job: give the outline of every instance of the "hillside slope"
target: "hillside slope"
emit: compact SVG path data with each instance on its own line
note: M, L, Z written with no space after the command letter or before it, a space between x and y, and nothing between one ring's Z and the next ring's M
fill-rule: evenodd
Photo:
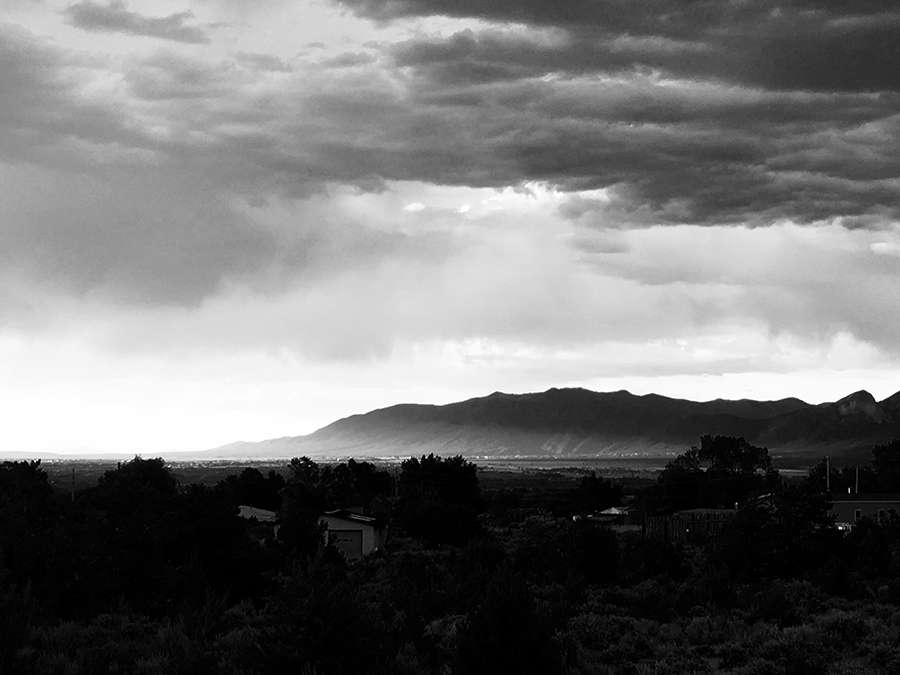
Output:
M258 443L237 443L210 451L214 456L287 457L300 455L349 457L406 456L425 453L458 454L474 457L664 457L679 454L697 442L702 433L743 436L752 443L769 447L772 454L807 455L864 453L874 444L900 437L900 393L879 402L866 391L857 392L833 403L811 405L793 397L776 401L720 400L697 402L650 394L639 397L626 391L602 393L581 389L553 389L544 392L518 395L499 393L446 405L402 404L339 420L308 436L275 439Z

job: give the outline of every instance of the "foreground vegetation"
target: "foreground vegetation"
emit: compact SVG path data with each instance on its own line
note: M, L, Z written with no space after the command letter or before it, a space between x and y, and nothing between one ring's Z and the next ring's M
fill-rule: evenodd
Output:
M239 675L293 672L319 675L349 673L625 673L638 675L696 673L900 673L900 521L864 522L846 537L830 526L823 464L814 468L806 480L787 485L771 468L766 452L735 439L707 438L670 464L652 487L631 496L608 480L587 474L568 491L542 495L511 485L483 491L475 465L461 458L413 457L394 476L364 461L322 466L305 458L294 459L284 473L247 468L212 485L180 485L163 461L137 459L105 472L95 486L74 495L54 491L39 463L0 463L0 673L225 673ZM591 513L627 499L657 510L740 503L736 516L715 541L687 547L644 538L639 528L615 530L572 515ZM393 521L388 549L349 565L316 525L321 510L356 505ZM897 490L900 442L877 448L864 479L880 490ZM280 533L258 542L258 526L237 517L239 503L280 512ZM831 468L836 484L851 473Z

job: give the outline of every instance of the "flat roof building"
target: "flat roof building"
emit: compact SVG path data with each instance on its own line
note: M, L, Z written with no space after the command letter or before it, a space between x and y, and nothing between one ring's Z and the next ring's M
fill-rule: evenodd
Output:
M832 503L831 512L836 522L854 524L863 518L868 518L878 521L889 517L893 514L900 515L900 494L890 493L859 494L855 493L836 493L831 495Z

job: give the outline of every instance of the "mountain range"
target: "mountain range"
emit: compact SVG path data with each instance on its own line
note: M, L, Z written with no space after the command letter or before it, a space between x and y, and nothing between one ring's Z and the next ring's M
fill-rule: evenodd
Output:
M752 444L767 447L773 456L805 458L825 455L867 457L871 446L900 437L900 392L879 402L867 391L859 391L832 403L810 404L793 397L774 401L736 400L691 401L652 394L638 396L625 391L602 393L579 388L553 389L541 393L519 394L494 393L488 396L445 405L401 404L341 419L309 435L254 442L235 443L201 453L204 457L282 458L306 455L312 457L403 457L431 453L482 458L589 458L672 457L697 444L702 434L742 436Z

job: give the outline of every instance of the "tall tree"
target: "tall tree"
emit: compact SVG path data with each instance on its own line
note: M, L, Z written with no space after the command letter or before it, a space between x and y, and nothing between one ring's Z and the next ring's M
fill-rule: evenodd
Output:
M623 495L622 485L615 484L607 479L599 477L592 471L589 475L583 476L574 495L573 504L576 511L582 513L597 512L622 503Z
M338 508L352 506L359 506L367 509L377 497L386 497L390 494L392 483L390 474L386 471L380 470L373 464L365 461L359 462L351 458L345 463L324 467L321 472L321 482L327 492L327 499L331 508Z
M887 492L900 492L900 438L891 440L889 443L872 447L872 464L876 473L878 489Z
M481 530L477 516L483 508L477 473L477 466L461 457L442 458L432 455L410 458L401 464L400 486L401 496L396 509L399 522L408 533L431 545L446 543L461 544L474 536Z
M286 484L284 477L276 471L270 470L266 476L256 468L247 467L239 475L233 474L228 476L216 486L217 490L225 495L235 505L243 504L267 510L276 511L281 507L282 498L280 493Z
M26 461L18 462L5 461L0 464L0 509L9 513L16 512L27 519L30 508L33 517L45 509L53 493L47 474L42 468L40 460L30 462Z
M402 492L419 491L433 493L446 504L475 507L480 506L480 493L476 465L459 455L445 458L430 454L420 458L412 457L401 463L400 487Z
M768 449L751 445L743 437L735 437L703 435L699 447L695 446L666 465L657 482L647 493L648 504L652 507L677 509L734 507L756 493L778 489L780 482L778 472L772 469Z

